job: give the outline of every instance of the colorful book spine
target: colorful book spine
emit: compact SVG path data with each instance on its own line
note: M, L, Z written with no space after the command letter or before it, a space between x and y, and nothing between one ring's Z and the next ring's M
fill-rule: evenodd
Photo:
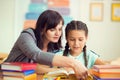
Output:
M1 69L4 70L9 70L20 71L31 70L31 69L35 70L36 68L36 63L32 63L18 62L5 62L1 64Z
M120 78L100 78L96 76L93 76L93 80L120 80Z
M31 70L21 71L7 70L3 70L2 72L3 76L25 76L35 73L35 70Z
M37 74L35 73L22 77L12 76L3 76L3 80L36 80L37 78Z

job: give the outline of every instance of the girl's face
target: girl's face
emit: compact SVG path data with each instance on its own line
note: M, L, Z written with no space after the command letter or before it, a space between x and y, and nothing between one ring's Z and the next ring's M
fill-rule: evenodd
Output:
M86 44L87 38L87 36L85 36L85 31L81 30L73 30L69 31L69 32L66 39L70 48L70 52L72 55L76 54L76 55L81 53L85 44Z
M47 31L45 34L45 40L49 42L57 43L62 33L62 25L63 27L62 22L61 20L60 23L54 28L52 28L48 30Z

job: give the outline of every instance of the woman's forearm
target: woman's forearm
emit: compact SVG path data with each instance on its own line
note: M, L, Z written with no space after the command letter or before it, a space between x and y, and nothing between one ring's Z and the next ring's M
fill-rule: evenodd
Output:
M43 65L41 64L37 64L36 73L41 74L53 71L58 70L60 69L53 67L54 68L50 68L50 66Z
M52 65L55 66L65 67L69 67L73 68L74 66L74 60L71 58L66 57L62 56L55 55L53 59Z
M83 79L87 78L88 74L88 72L87 68L83 65L82 66L81 62L72 58L70 58L68 57L55 55L52 62L53 66L60 66L65 67L69 67L73 69L77 78L79 79Z

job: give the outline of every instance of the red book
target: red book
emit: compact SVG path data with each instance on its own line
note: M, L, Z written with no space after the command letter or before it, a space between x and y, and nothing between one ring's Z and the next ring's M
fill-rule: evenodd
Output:
M20 71L31 70L35 70L36 68L36 63L32 63L20 62L5 62L1 64L1 69L4 70L11 70Z

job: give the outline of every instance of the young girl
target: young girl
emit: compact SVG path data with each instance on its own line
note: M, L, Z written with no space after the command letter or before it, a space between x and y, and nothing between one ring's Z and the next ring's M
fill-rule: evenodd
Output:
M35 63L47 65L52 66L59 66L68 67L72 68L75 72L78 79L83 78L88 76L88 70L83 66L81 66L81 62L77 61L78 60L73 59L63 56L54 55L53 53L57 51L61 48L61 41L62 27L64 23L63 19L59 13L55 11L51 10L47 10L43 12L39 17L36 24L36 28L34 29L27 29L22 32L14 45L8 57L5 61L6 62L28 62L32 63L35 62Z
M72 22L68 23L65 30L66 44L64 52L60 52L56 54L59 54L65 56L71 57L78 60L89 69L92 68L93 65L96 64L105 64L100 58L99 60L99 56L95 53L93 51L87 50L86 45L86 44L88 37L88 29L86 24L80 21L70 21Z

